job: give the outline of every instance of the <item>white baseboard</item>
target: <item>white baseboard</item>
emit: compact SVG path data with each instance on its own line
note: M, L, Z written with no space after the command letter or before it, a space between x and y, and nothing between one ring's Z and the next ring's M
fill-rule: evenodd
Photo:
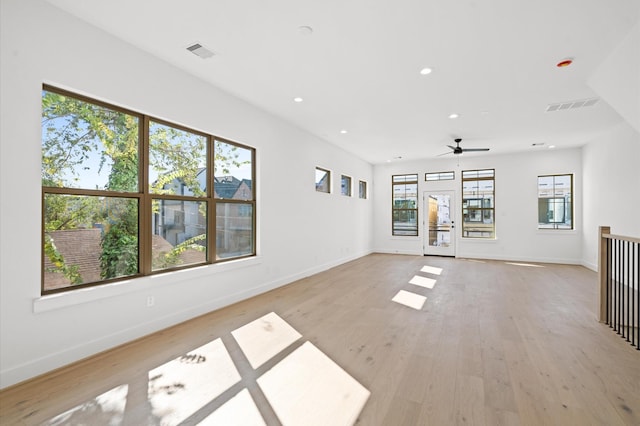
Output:
M489 255L470 253L457 253L455 258L483 259L490 260L523 262L536 263L568 264L569 265L582 265L582 261L578 259L562 258L531 257L515 256Z
M598 272L598 265L594 263L589 262L585 260L582 260L580 264L584 267L591 270L595 272Z
M414 255L421 256L424 254L422 252L414 250L407 250L387 249L383 249L379 248L374 250L375 253L390 254L410 255Z

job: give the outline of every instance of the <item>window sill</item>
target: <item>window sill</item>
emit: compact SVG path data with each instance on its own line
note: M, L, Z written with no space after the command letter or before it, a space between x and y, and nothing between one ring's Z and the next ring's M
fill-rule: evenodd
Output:
M155 290L160 286L171 285L205 276L244 268L261 264L263 259L259 256L234 260L198 267L122 281L114 283L44 296L34 299L33 304L33 310L36 314L69 307L81 304L143 291L150 291Z
M466 237L460 237L459 242L464 243L468 242L476 244L477 243L496 243L500 240L496 237L497 238L486 238Z
M536 233L542 235L573 235L578 234L577 230L575 228L573 229L536 229Z

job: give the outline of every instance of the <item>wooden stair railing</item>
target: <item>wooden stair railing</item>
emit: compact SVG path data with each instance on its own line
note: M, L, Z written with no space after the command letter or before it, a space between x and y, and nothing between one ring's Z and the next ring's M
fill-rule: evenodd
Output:
M598 268L600 287L600 298L599 321L606 324L637 349L640 350L640 239L610 234L610 227L602 226L599 229L599 263Z

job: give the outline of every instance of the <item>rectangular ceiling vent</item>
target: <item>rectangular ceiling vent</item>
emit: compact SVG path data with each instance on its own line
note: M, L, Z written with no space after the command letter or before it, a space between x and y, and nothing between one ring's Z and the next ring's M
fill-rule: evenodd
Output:
M550 112L567 110L593 106L599 101L599 98L589 98L591 99L586 99L566 102L550 104L546 107L546 112Z
M195 43L190 46L187 47L187 50L198 56L203 59L206 59L214 56L214 52L206 48L200 44L199 43Z

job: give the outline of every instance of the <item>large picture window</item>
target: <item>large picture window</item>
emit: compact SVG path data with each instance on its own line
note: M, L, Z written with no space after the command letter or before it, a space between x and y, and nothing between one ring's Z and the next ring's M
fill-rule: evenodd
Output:
M573 229L573 211L572 207L573 177L571 174L560 175L538 176L538 229Z
M396 175L392 176L392 192L393 196L392 205L392 235L397 236L418 236L418 174L408 174L406 175Z
M47 294L110 282L116 280L211 263L228 259L255 255L255 149L209 135L45 85L42 94L42 157L43 241L42 293Z
M494 212L495 204L495 172L492 168L484 170L471 170L462 172L462 190L463 194L462 207L463 221L462 236L468 238L482 238L495 239L495 216Z

